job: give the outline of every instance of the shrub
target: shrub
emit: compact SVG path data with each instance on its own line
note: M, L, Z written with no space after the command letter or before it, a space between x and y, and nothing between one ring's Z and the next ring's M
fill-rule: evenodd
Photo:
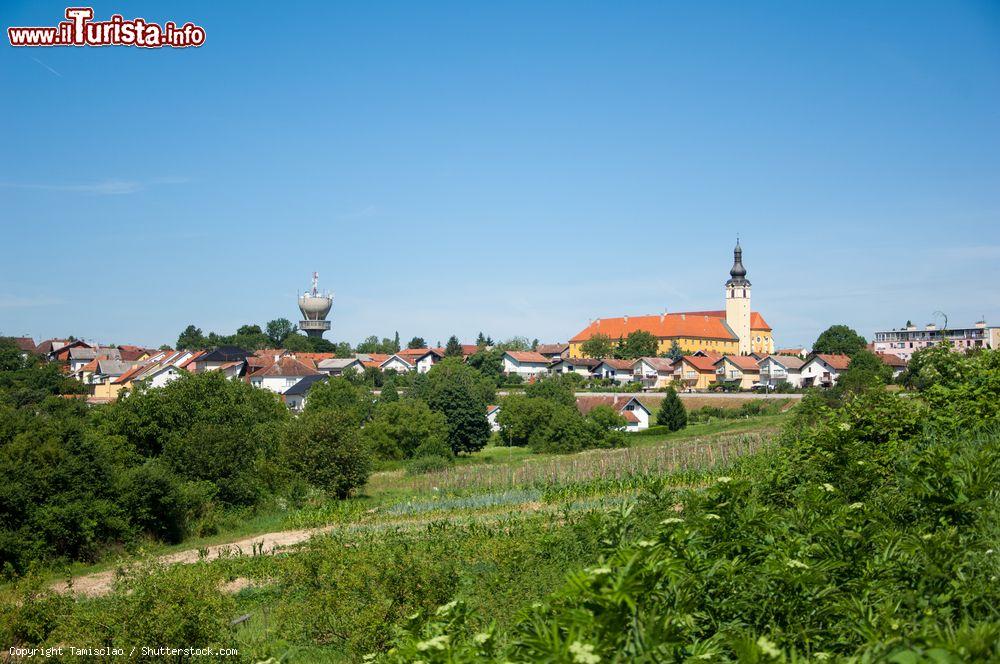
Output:
M312 485L338 498L346 498L352 490L365 484L371 468L370 452L360 438L353 413L321 410L312 412L306 411L289 426L285 438L284 453L288 466Z
M342 377L332 377L325 381L313 385L306 402L305 411L335 411L343 414L359 425L369 420L374 412L374 397L370 390L361 382L356 383L348 378Z
M454 463L452 458L436 455L424 455L411 459L406 465L407 474L414 475L424 474L445 469L449 467Z
M384 459L404 459L412 457L417 449L428 442L446 447L449 434L448 424L444 415L431 410L424 402L410 399L400 401L381 403L376 410L374 418L362 429L362 435L368 443L374 455Z
M503 445L516 446L525 446L529 444L532 433L542 428L551 416L554 405L547 399L532 398L522 395L510 395L504 398L497 420L500 429L499 438Z

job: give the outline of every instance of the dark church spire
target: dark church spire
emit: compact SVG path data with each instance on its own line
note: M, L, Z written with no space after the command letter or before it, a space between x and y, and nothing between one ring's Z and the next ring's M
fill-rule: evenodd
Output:
M731 279L727 281L727 285L750 285L746 277L747 272L742 263L742 249L739 243L739 238L734 251L734 264L730 271Z

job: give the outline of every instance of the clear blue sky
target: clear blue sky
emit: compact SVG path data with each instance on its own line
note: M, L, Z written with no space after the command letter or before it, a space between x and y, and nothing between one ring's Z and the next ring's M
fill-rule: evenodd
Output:
M75 335L106 342L171 343L187 323L226 334L242 323L297 316L294 299L316 269L336 297L328 339L356 341L370 334L473 339L478 331L565 341L595 317L721 307L734 238L741 234L755 301L783 345L810 343L829 323L846 322L864 334L945 311L953 324L1000 317L1000 5L995 2L720 3L616 2L98 2L95 15L196 22L207 29L206 46L188 50L113 48L16 49L0 44L2 154L0 165L0 334ZM3 0L1 25L56 25L66 3Z

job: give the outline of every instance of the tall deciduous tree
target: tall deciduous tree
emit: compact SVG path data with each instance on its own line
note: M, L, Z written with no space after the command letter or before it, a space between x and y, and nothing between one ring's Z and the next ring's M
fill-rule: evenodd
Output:
M846 325L838 324L830 327L819 335L813 346L813 353L838 354L851 355L866 348L867 343L865 338Z
M292 322L285 318L279 318L269 321L266 325L266 333L269 339L275 348L279 348L291 334L295 332L295 326Z
M617 349L617 356L622 359L636 359L642 357L651 357L656 356L659 344L658 340L649 332L642 330L637 330L628 335L623 342Z
M612 355L613 347L609 336L602 334L595 334L581 344L581 351L586 357L600 359L607 358Z

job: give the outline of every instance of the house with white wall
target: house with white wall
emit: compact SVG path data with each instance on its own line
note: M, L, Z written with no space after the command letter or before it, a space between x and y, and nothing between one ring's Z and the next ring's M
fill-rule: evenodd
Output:
M676 362L670 358L650 357L642 357L635 361L632 368L634 381L642 383L645 388L653 389L667 387L674 379L674 374L676 367Z
M394 354L379 364L379 369L383 371L391 370L401 374L415 370L415 365L406 359L398 355Z
M363 373L364 367L361 360L354 358L328 358L317 363L317 370L331 376L340 376L346 371L353 370L359 373Z
M850 357L842 354L817 354L810 357L803 365L800 371L802 387L831 387L835 385L841 373L847 369L850 363Z
M306 376L311 376L320 373L310 366L290 356L284 356L269 366L250 375L249 381L252 385L266 389L279 394L283 394Z
M490 426L490 430L497 433L500 429L498 421L498 416L500 412L501 408L499 405L487 405L487 419Z
M506 374L517 374L526 379L540 375L548 372L549 362L548 358L536 352L530 351L505 351L502 358L503 366L503 372Z
M749 389L760 381L760 371L757 359L750 355L727 355L715 362L717 381L736 385L741 389Z
M304 377L282 394L283 402L294 412L300 412L304 409L308 396L309 392L315 384L323 381L328 380L328 375L321 373Z
M760 382L765 384L772 388L783 382L787 382L797 389L802 386L801 368L806 362L802 357L785 355L770 355L761 360L759 364L760 372Z
M601 363L600 360L589 358L563 358L555 361L549 365L549 372L555 374L576 373L585 377L591 377L594 369Z
M593 373L597 378L610 379L623 384L632 382L634 378L633 368L634 362L630 360L608 359L604 359L594 368Z

